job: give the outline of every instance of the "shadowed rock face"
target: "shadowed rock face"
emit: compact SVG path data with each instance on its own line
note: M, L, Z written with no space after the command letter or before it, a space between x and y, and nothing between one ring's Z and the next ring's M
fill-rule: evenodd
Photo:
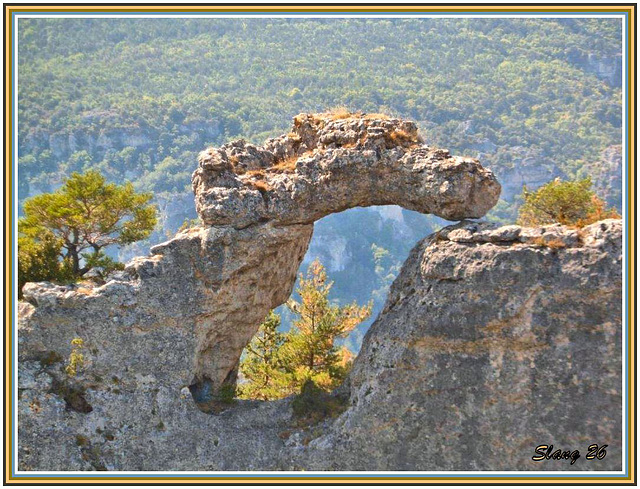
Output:
M175 378L177 389L187 385L201 410L217 413L225 408L218 391L225 384L234 384L240 355L269 311L285 302L291 293L298 269L309 244L315 219L352 207L391 203L452 219L483 216L497 201L501 188L490 171L484 169L476 160L451 156L448 152L421 144L415 123L381 117L354 116L334 120L328 115L300 115L295 117L292 132L258 147L239 141L201 153L193 181L197 210L206 226L179 233L170 241L151 248L151 256L132 259L125 271L101 287L59 287L31 283L24 288L24 299L37 306L29 315L29 324L50 324L48 331L37 328L23 333L39 352L68 350L70 329L89 342L108 343L110 334L158 336L157 342L172 341L166 345L155 344L161 354L141 368ZM141 355L126 347L113 354L124 363ZM107 335L89 328L88 323L113 326ZM97 353L94 360L107 366L116 358ZM68 325L63 333L59 324Z
M196 197L196 210L207 225L229 225L239 228L267 221L277 225L310 224L329 214L342 211L351 207L395 204L411 210L433 214L449 220L481 217L497 203L500 193L500 186L491 172L483 168L476 159L451 156L447 150L438 149L422 144L415 123L394 119L384 119L362 116L334 120L329 116L301 114L294 119L294 126L288 135L267 141L263 147L257 147L240 140L199 154L199 167L193 175L193 186Z
M135 279L118 279L94 290L30 284L25 292L36 305L20 302L18 403L19 465L21 470L413 470L513 470L558 471L621 470L622 222L608 219L579 230L556 225L532 228L465 222L441 230L416 245L392 287L384 309L368 333L341 394L349 400L340 416L302 430L292 418L291 398L274 402L241 401L218 417L197 409L187 386L192 385L194 352L206 345L194 331L206 317L230 336L242 312L231 307L226 331L223 317L205 306L191 284L197 283L226 301L233 300L230 293L216 292L229 277L245 284L233 293L248 294L252 281L279 281L288 271L260 269L260 255L250 255L252 230L195 229L153 250L152 257L136 260L128 266ZM85 366L71 379L63 371L73 337L84 338ZM581 453L574 465L568 460L532 461L535 447L544 444ZM588 445L608 445L604 459L585 460ZM270 297L255 296L264 303L281 300L285 292L269 291ZM246 262L228 261L228 254L247 253ZM206 383L191 387L194 399L208 389ZM266 242L279 240L276 229L260 236ZM296 237L286 252L296 253Z

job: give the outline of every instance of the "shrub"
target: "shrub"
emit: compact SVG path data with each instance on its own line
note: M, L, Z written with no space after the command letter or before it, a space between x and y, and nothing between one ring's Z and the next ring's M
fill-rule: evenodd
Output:
M70 377L75 377L78 372L83 368L84 364L84 356L81 352L83 348L84 344L83 340L80 338L75 338L71 341L72 349L65 371Z
M605 203L591 190L592 183L590 178L574 181L564 181L557 179L542 186L537 191L531 192L525 186L523 190L523 198L524 202L519 211L518 224L524 226L536 226L555 223L572 226L582 227L606 218L620 218L619 214L613 209L606 209Z
M300 393L293 399L291 404L294 417L298 426L312 425L318 423L324 419L337 417L345 411L348 405L347 401L344 397L332 395L309 379L302 386Z
M18 238L18 297L22 299L22 289L26 282L51 281L60 283L64 283L73 279L73 275L70 262L67 260L60 260L62 249L62 242L49 232L43 232L37 241L33 239L23 236Z

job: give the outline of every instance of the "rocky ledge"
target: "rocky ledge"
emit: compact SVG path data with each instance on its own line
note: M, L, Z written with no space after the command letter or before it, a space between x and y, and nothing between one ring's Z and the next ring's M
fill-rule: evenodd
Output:
M621 302L622 226L619 220L605 220L580 230L559 226L524 228L466 221L429 236L414 248L392 287L385 308L368 332L349 378L337 394L343 405L343 413L308 426L293 414L290 399L274 402L232 402L220 417L201 412L188 388L192 373L188 361L193 349L185 310L197 314L200 306L184 297L180 275L176 275L173 305L182 316L153 325L143 319L169 307L115 283L93 292L38 285L27 286L31 304L23 303L20 322L19 433L19 465L26 470L586 470L619 470L621 466ZM63 370L75 336L84 339L86 364L76 377L70 379ZM533 462L536 446L554 444L554 450L579 451L580 458ZM193 231L191 257L198 261L206 235ZM588 446L607 445L605 459L586 460ZM163 271L139 267L141 278ZM74 294L87 294L84 304Z

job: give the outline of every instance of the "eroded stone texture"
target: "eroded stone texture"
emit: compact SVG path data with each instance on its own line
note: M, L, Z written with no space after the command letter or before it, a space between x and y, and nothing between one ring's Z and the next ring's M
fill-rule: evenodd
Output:
M620 220L605 220L578 231L558 225L535 228L508 226L497 229L487 224L464 222L433 234L415 247L391 289L384 311L369 330L350 376L351 406L326 435L309 443L309 469L356 470L545 470L621 470L621 429L622 228ZM565 450L580 450L581 458L572 466L568 460L532 461L535 446L544 444ZM592 444L608 445L605 459L586 461L587 447Z
M393 285L385 308L370 330L342 393L349 398L345 413L302 430L292 419L290 399L274 402L239 402L217 417L202 412L193 403L188 387L192 370L180 362L197 348L197 336L190 332L196 321L144 319L172 298L166 293L154 301L152 291L156 277L182 269L186 273L175 275L174 304L198 317L204 310L188 299L191 268L169 242L160 253L129 267L138 277L130 286L118 280L90 293L76 290L29 287L30 299L39 305L21 303L19 391L19 463L23 470L462 470L619 470L621 466L621 281L622 226L620 220L606 220L578 231L561 226L496 228L485 223L464 222L428 237L415 247ZM194 230L179 238L190 242L190 258L206 261L207 240L219 245L224 237L211 230ZM74 336L85 339L86 365L74 379L62 372ZM568 460L533 463L534 448L540 444L581 452L574 466ZM587 446L607 444L605 459L586 461ZM210 266L212 284L219 280L213 259ZM73 296L86 293L84 302Z
M334 120L329 116L302 114L294 118L294 126L288 135L267 141L262 148L240 141L205 151L199 155L199 167L192 177L197 211L206 224L242 227L269 220L280 225L311 223L327 215L357 206L396 204L408 209L433 214L451 220L481 217L498 202L500 186L491 172L483 168L476 159L453 156L446 150L429 147L421 142L414 122L362 116Z

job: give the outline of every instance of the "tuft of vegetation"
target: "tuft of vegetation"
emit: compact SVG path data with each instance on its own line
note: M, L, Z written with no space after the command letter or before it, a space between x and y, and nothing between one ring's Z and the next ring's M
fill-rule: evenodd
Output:
M66 408L73 411L85 414L91 413L93 409L86 399L86 391L84 387L70 382L66 379L62 380L55 377L52 378L51 392L61 397L65 400Z
M82 351L84 344L83 340L80 338L74 338L71 342L72 348L67 365L65 368L65 371L69 377L75 377L80 370L84 367L84 356L82 353Z
M254 188L259 190L262 195L263 195L270 190L274 190L273 189L268 183L261 180L253 180L249 182Z
M400 129L396 129L389 133L385 133L387 146L390 148L397 146L413 146L420 143L421 141L417 134L412 134Z
M536 226L555 223L572 226L582 227L606 218L620 218L619 214L615 210L606 208L606 204L591 190L592 184L590 177L581 180L571 181L564 181L557 179L544 185L534 192L529 191L524 187L522 196L524 202L519 211L518 224L524 226Z
M277 162L269 169L272 171L279 173L291 173L295 171L297 162L301 155L293 155L282 160Z
M319 115L334 121L336 120L347 119L358 116L358 113L352 112L344 106L339 106L341 107L336 107L332 108L325 112Z
M51 367L55 364L63 361L63 357L55 351L51 350L50 351L42 352L39 356L38 354L38 359L43 368Z
M90 441L89 440L86 436L78 434L77 436L76 434L76 445L79 446L85 446L89 445Z
M202 221L199 217L191 219L187 218L186 218L178 229L177 232L181 232L189 229L197 227L202 226Z
M216 401L220 403L230 405L235 403L236 391L236 386L232 384L224 383L217 391L215 398Z
M560 239L551 239L547 240L542 236L532 239L532 244L536 245L541 247L548 248L555 250L566 248L566 243Z

